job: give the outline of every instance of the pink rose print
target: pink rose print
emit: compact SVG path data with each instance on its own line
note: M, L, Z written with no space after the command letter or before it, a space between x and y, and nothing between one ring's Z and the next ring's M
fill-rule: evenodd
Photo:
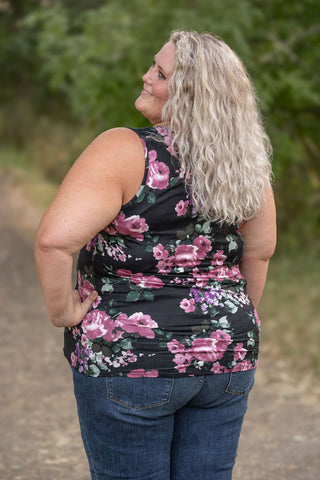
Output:
M231 267L231 271L230 278L236 278L242 280L243 278L243 277L240 272L239 266L237 265L235 265Z
M77 361L78 360L76 355L75 355L73 351L71 354L71 363L72 367L76 367Z
M181 200L176 204L175 209L176 212L178 217L186 214L188 205L189 205L189 201L185 201Z
M158 278L154 276L148 275L150 276L145 276L144 277L142 273L137 273L131 276L131 281L140 287L145 288L159 288L163 287L164 283Z
M149 230L149 226L146 223L145 219L137 215L134 215L126 218L124 213L120 213L113 221L111 226L106 226L105 231L112 234L112 226L114 226L119 233L122 234L127 235L140 241L143 241L144 237L143 238L143 233Z
M140 287L145 288L160 288L164 285L162 281L158 277L150 275L144 276L143 273L138 273L134 274L129 270L122 269L118 269L117 272L120 277L125 278L129 277L131 281Z
M211 242L210 241L207 237L203 236L199 236L193 241L193 245L197 247L198 249L197 255L199 259L203 260L206 256L207 253L212 250Z
M254 310L254 315L258 326L261 327L261 322L257 311L256 310L255 308Z
M81 275L79 271L78 274L78 290L81 300L84 301L93 290L95 290L94 286L86 279L83 284L82 286L81 283ZM92 305L93 309L97 307L101 301L101 297L99 296L98 295L95 301Z
M185 349L184 345L180 343L175 339L171 340L173 341L168 342L167 347L170 352L175 354L180 353L185 351Z
M225 372L225 367L220 365L220 363L219 362L215 362L213 365L213 367L211 369L212 372L217 373L221 373Z
M103 311L95 309L88 313L84 318L82 325L82 329L89 339L93 340L97 338L102 337L108 341L113 341L117 340L122 337L123 332L115 330L115 324L113 320Z
M149 163L148 175L146 183L150 188L162 190L166 188L169 183L169 179L170 169L166 164L162 162L154 161L150 160ZM150 151L149 156L150 158Z
M192 345L192 349L189 350L195 358L201 361L206 361L213 362L221 358L222 358L224 352L217 351L216 344L216 340L212 338L198 338L193 341Z
M224 250L217 250L217 251L213 257L211 264L214 265L219 265L219 266L223 264L226 258L227 258L223 251Z
M168 258L169 254L170 253L166 250L164 248L162 244L157 244L153 249L153 253L154 257L158 260L165 260Z
M233 367L233 371L246 371L251 369L255 367L252 366L252 363L249 361L242 361L235 365L235 367Z
M88 348L88 338L87 336L83 334L82 336L81 334L81 342L82 346L86 349Z
M118 275L122 278L131 277L132 273L132 271L124 269L118 269L117 271Z
M116 326L117 326L129 333L137 333L141 336L148 338L154 338L155 334L152 329L158 327L158 324L154 321L152 319L149 315L145 315L141 312L137 312L128 317L125 313L119 314L115 322Z
M218 330L216 331L211 333L210 338L214 339L216 342L216 349L222 351L224 354L227 348L227 347L231 342L231 337L229 334L222 330Z
M178 267L190 267L190 268L194 267L200 263L200 259L198 259L197 254L198 249L196 246L192 245L183 245L183 244L178 246L176 250L174 259L175 263Z
M181 308L187 313L193 312L195 309L195 300L193 299L187 300L189 299L185 298L180 302L180 308Z
M159 373L158 370L147 370L147 371L143 369L137 369L133 370L127 374L127 377L132 378L151 377L158 377Z
M196 286L199 287L206 287L208 282L209 278L207 274L203 272L199 272L199 269L197 268L196 267L193 271L193 277L196 282Z
M243 343L239 343L235 346L234 351L234 361L237 362L240 360L243 361L247 353L247 351L244 347L243 349Z
M157 152L154 150L150 150L149 153L149 161L152 162L156 160L157 156Z
M165 273L163 274L169 273L174 265L175 259L174 257L170 257L165 260L160 260L156 266L157 270L158 268L159 273Z
M173 357L173 362L176 363L176 367L175 367L179 372L180 373L184 373L186 372L186 368L190 366L192 359L192 355L188 353L184 353L186 354L176 354L174 358Z

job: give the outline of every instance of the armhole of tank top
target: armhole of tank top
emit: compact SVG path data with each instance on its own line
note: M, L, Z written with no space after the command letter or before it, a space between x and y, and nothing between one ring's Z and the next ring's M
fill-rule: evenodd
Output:
M145 168L143 178L139 188L134 196L126 203L122 205L121 210L121 211L132 204L138 201L138 200L141 195L143 190L146 185L148 174L149 159L148 152L147 143L144 137L138 133L140 129L127 127L131 130L136 133L140 140L143 145L143 147L145 151Z

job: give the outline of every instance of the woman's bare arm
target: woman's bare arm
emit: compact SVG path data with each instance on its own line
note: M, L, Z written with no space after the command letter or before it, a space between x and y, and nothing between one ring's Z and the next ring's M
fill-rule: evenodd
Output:
M264 202L261 210L257 216L241 225L240 231L244 240L244 254L241 261L240 268L241 272L247 283L247 292L252 301L255 308L257 308L261 298L265 284L269 261L274 252L276 243L276 215L274 199L272 189L269 187L266 191Z
M80 156L73 165L63 181L55 198L41 221L37 232L35 246L35 260L50 321L56 326L64 327L77 325L85 315L96 298L96 292L92 292L85 301L81 302L78 292L72 289L72 256L113 220L120 210L122 205L126 203L135 195L142 181L145 165L143 146L138 136L129 129L119 128L105 132L95 139Z

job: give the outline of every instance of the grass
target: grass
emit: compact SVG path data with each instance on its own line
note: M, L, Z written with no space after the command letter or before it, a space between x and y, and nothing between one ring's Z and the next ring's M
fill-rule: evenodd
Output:
M270 262L269 274L259 312L262 319L262 352L276 360L285 360L287 365L300 374L304 372L312 373L320 379L320 350L319 346L320 334L320 274L320 257L317 253L312 251L306 252L302 255L299 251L293 251L287 254L276 255Z

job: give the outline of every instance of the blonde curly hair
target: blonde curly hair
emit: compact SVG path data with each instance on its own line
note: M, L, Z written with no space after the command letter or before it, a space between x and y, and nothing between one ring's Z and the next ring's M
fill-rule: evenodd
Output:
M174 133L173 142L178 148L179 158L187 185L191 186L193 200L198 214L209 220L229 224L239 223L255 216L261 207L266 186L270 185L271 171L271 144L263 128L258 109L254 90L244 65L234 52L220 39L210 34L202 34L192 31L174 31L169 40L175 44L175 64L174 71L169 81L169 98L162 111L162 120Z

